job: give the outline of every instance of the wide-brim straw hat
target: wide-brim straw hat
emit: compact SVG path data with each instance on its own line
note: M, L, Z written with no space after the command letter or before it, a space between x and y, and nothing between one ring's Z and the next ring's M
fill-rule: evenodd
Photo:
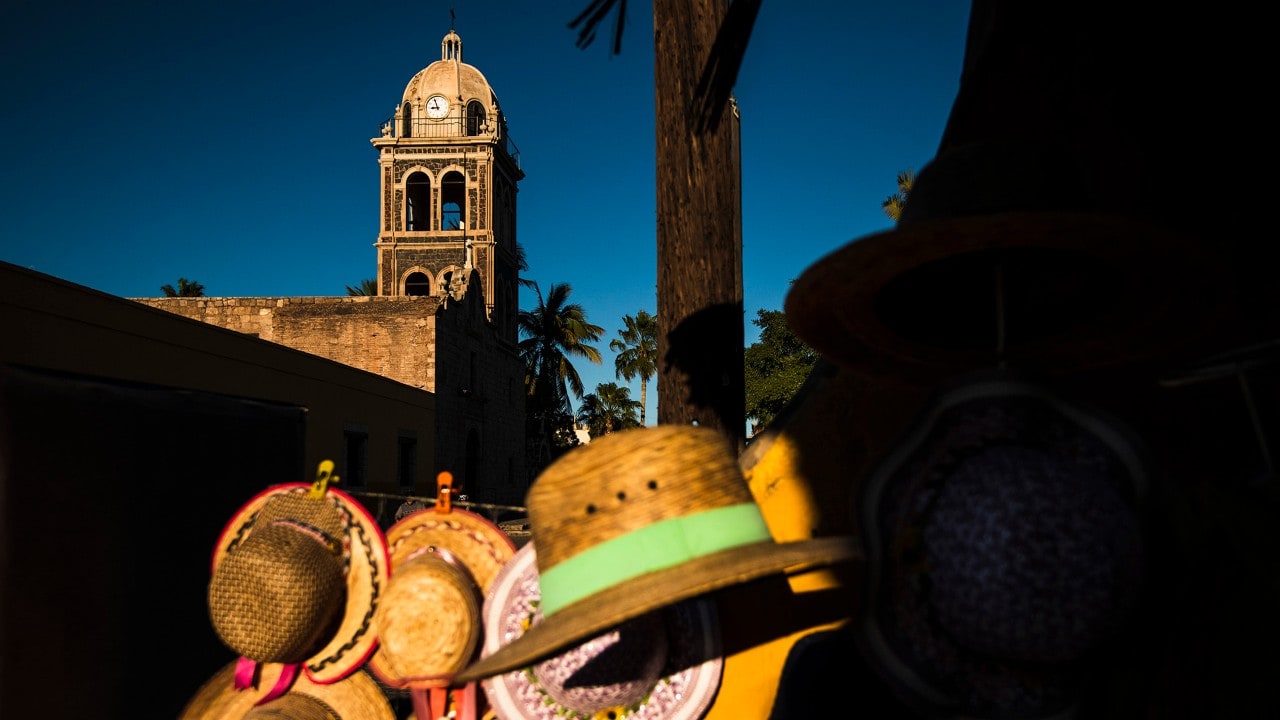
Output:
M614 630L620 637L598 636L537 665L487 678L482 685L496 715L504 720L547 720L597 717L602 713L616 720L693 720L703 716L716 696L723 669L720 629L714 603L708 598L692 598L629 621L646 623ZM542 621L535 544L531 541L504 567L486 597L484 607L485 637L482 655L488 655Z
M1086 172L1068 147L1022 139L988 139L947 147L919 172L896 227L857 239L816 261L796 279L783 305L790 329L819 353L841 365L871 375L930 385L959 374L1003 363L1049 377L1140 362L1182 350L1209 333L1222 315L1223 262L1172 224L1100 204L1092 195Z
M223 668L201 687L183 709L179 720L237 720L243 718L289 718L313 720L395 720L396 716L385 695L372 678L361 669L340 680L328 683L315 683L303 675L294 680L289 692L261 705L257 705L273 686L283 666L276 664L263 666L261 681L256 688L236 689L234 683L237 662L232 662Z
M363 505L343 491L330 487L320 499L306 501L327 503L334 510L338 521L335 551L339 572L332 580L342 586L322 589L324 595L336 598L340 604L335 618L327 627L314 629L319 634L313 644L320 648L302 659L303 671L312 681L323 684L341 679L365 663L378 643L372 624L377 602L384 592L389 572L389 560L385 537L375 519ZM222 563L242 548L259 528L255 525L261 511L282 495L287 500L306 499L312 485L307 483L286 483L269 488L252 498L234 514L218 538L212 557L212 573L216 581ZM282 556L265 565L253 582L265 584L266 588L235 598L217 598L217 602L226 603L229 607L211 608L213 615L233 611L248 618L269 618L279 611L279 597L272 599L271 582L286 582L296 575L283 571L294 551L323 545L316 541L304 543L283 543L275 548ZM279 595L297 595L296 588L278 587ZM251 658L261 662L287 662L291 660L271 658ZM320 536L319 530L312 529L307 534ZM256 622L270 631L270 623Z
M659 426L618 431L575 449L548 466L531 487L526 499L537 555L543 621L458 674L459 681L479 679L526 666L632 618L690 597L768 575L851 560L860 554L855 537L825 537L792 542L775 542L742 474L729 440L715 430L693 426Z
M1097 409L1067 401L1039 384L1015 377L982 374L942 389L908 434L870 475L858 503L867 556L865 612L856 624L857 645L903 701L927 717L1002 718L1058 718L1072 713L1093 661L1121 636L1140 595L1143 578L1143 502L1147 481L1142 446L1128 429Z
M392 576L375 618L379 644L368 665L379 680L394 688L422 689L452 685L452 677L478 654L482 627L481 606L485 594L504 565L515 555L514 543L500 528L478 514L456 508L443 513L434 508L415 511L391 526L386 532L391 561Z

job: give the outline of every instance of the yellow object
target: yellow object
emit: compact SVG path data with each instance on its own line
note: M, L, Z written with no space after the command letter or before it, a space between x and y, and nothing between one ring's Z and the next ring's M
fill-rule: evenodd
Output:
M904 429L924 396L922 392L904 385L877 383L820 362L794 400L766 431L754 437L738 461L774 540L784 542L836 535L858 536L855 501L862 479ZM755 583L718 592L722 632L726 639L724 673L719 694L706 716L707 720L765 720L771 711L788 653L800 637L843 625L857 613L862 597L862 559L855 562L789 575L783 583Z
M314 480L308 493L309 499L322 499L330 483L337 485L340 477L333 473L335 465L333 461L325 459L321 461L318 466L315 480Z

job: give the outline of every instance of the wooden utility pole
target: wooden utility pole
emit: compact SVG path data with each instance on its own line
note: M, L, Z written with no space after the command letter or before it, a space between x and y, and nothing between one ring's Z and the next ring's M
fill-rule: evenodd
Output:
M736 108L723 82L725 70L717 65L725 57L723 26L729 6L728 0L654 0L654 13L657 215L658 420L660 424L695 424L720 430L740 450L745 436L745 399L743 365L744 328L742 276L740 138ZM717 76L722 79L719 93L715 88Z

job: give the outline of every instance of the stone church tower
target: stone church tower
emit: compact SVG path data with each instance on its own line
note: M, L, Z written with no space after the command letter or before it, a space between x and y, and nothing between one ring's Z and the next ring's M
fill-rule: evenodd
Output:
M460 298L467 290L471 275L477 274L486 314L506 340L516 340L515 314L517 305L516 184L524 176L495 93L481 72L463 61L461 38L451 29L441 42L441 59L418 72L409 82L394 116L384 123L381 136L370 141L378 149L381 181L381 223L377 241L379 295L392 296L424 295Z
M516 185L524 176L495 94L479 70L462 62L462 39L451 29L442 42L441 59L421 70L409 82L393 117L383 123L381 136L370 140L378 152L381 204L376 247L378 292L377 296L134 298L144 304L356 367L434 394L434 418L431 438L380 432L367 407L348 407L344 434L325 441L342 460L339 471L350 490L395 491L403 494L434 495L436 473L446 469L454 475L456 489L476 501L520 505L530 480L526 475L523 374L517 342L519 256L516 241Z

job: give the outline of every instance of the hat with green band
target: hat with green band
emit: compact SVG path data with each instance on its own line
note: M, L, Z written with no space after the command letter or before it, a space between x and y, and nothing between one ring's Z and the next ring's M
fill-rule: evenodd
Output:
M850 560L861 554L853 537L824 537L780 544L773 539L726 438L715 430L693 426L660 426L615 432L570 452L548 467L532 486L525 501L536 544L543 622L457 674L457 682L476 680L527 666L639 615L703 593L772 574Z

